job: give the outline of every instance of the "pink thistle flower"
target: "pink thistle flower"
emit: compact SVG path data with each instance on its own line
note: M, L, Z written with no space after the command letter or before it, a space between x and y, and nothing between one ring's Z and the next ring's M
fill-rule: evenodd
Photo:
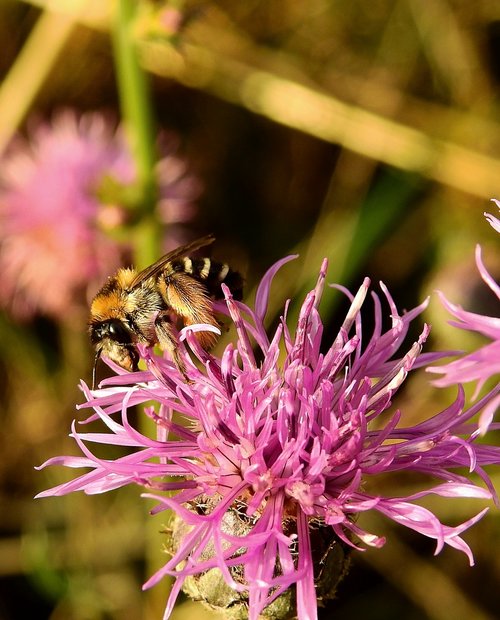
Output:
M438 358L442 354L420 352L430 330L426 325L415 343L399 355L411 322L425 309L427 301L401 316L384 284L380 285L390 312L391 326L384 331L382 299L373 291L374 331L366 341L362 331L361 310L371 285L367 278L354 296L340 286L351 305L335 339L323 352L323 324L317 308L323 292L327 263L323 263L317 284L304 300L294 334L286 324L287 309L274 333L268 334L264 325L272 277L292 256L279 261L265 275L257 291L254 309L233 300L227 287L218 309L229 314L237 330L237 343L227 345L220 359L202 350L187 327L180 333L200 363L195 366L184 343L179 344L190 380L188 384L171 362L142 349L148 370L130 374L117 367L118 376L105 380L101 389L92 392L82 383L88 406L95 410L87 421L101 419L108 432L83 434L73 424L72 435L84 455L56 457L43 464L90 469L75 479L39 494L39 498L77 491L100 493L135 482L149 490L147 497L157 500L156 512L169 509L186 525L169 561L144 585L149 588L167 574L177 578L163 617L168 618L180 589L193 577L216 568L233 591L245 595L250 620L257 620L261 612L291 588L295 593L297 617L301 620L314 620L318 614L313 533L321 528L347 548L381 547L386 540L363 529L359 514L373 510L436 541L436 554L447 544L465 553L473 565L473 553L460 535L483 516L487 508L456 527L445 525L417 501L431 493L448 498L497 498L484 466L500 462L500 448L474 442L480 431L470 419L490 404L500 391L498 387L471 407L465 409L463 389L449 407L415 426L405 426L402 411L390 409L393 397L410 371ZM381 474L404 471L426 475L436 482L410 496L385 496L370 492L370 480ZM129 421L128 408L152 400L158 402L158 410L145 409L159 429L156 440L142 435ZM88 444L103 443L130 447L130 453L115 460L102 460L89 449ZM245 518L245 527L235 532L228 524L236 511ZM468 475L454 470L475 472L487 487L475 484ZM175 410L189 423L182 427L172 416Z
M445 376L434 381L435 386L442 387L468 382L477 381L475 395L477 395L487 380L500 373L500 318L478 314L466 311L461 306L451 303L442 292L438 291L439 296L444 306L457 321L450 321L450 324L461 329L478 332L492 341L477 350L445 365L427 368L429 372L438 373ZM500 287L495 281L484 265L481 255L481 246L477 244L475 254L476 264L482 279L500 301ZM500 221L492 215L485 214L492 227L500 231ZM500 398L495 402L500 405ZM491 415L486 418L490 419Z
M129 249L127 244L111 237L108 232L123 223L128 215L122 205L104 202L105 189L131 186L135 179L135 165L121 129L116 129L101 113L90 113L80 116L69 109L55 115L51 123L40 123L32 127L28 141L17 137L3 157L0 173L0 269L2 276L0 303L18 318L26 318L40 312L60 319L86 304L87 291L94 292L98 284L121 264L124 255ZM181 221L192 216L190 201L198 196L199 184L186 173L185 164L170 152L166 158L158 163L159 209L161 219L169 223Z

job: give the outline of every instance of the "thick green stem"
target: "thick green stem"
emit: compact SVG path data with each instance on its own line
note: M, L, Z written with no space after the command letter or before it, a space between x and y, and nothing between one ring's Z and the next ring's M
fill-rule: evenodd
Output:
M114 56L122 116L136 165L137 175L138 204L136 208L138 224L134 232L135 240L135 262L139 269L157 260L160 253L160 241L161 235L160 226L155 217L154 212L157 195L157 190L154 173L156 159L155 136L152 107L147 77L139 62L136 42L133 35L133 30L138 2L134 0L118 0L113 32Z
M137 170L137 192L138 198L135 208L135 224L132 234L134 254L134 262L137 268L141 269L154 262L160 255L162 227L155 214L155 207L157 199L157 188L154 170L157 158L152 106L147 77L140 65L133 31L138 3L137 0L118 0L113 32L114 57L121 108L121 112ZM146 562L151 568L157 564L159 544L156 524L149 518L146 523ZM146 606L155 608L152 617L158 615L166 600L158 601L158 593L153 592L149 595ZM141 431L145 434L154 436L156 429L143 414L140 424ZM147 569L149 574L155 571Z

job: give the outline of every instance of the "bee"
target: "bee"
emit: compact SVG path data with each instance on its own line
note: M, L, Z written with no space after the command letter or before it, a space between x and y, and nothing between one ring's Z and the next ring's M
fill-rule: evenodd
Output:
M208 258L195 258L190 254L214 242L215 236L209 235L178 248L166 254L153 264L139 272L132 268L120 268L116 274L110 277L91 302L89 326L90 339L96 350L93 371L93 386L95 387L96 370L99 359L103 355L130 372L138 369L139 356L136 345L140 343L150 346L158 344L163 351L169 352L174 363L186 378L185 366L179 355L175 324L179 318L186 325L204 323L219 327L214 314L212 299L222 299L221 283L225 283L230 289L235 299L241 299L243 282L240 274L226 264L213 261ZM200 345L206 349L213 345L217 336L211 331L196 332Z

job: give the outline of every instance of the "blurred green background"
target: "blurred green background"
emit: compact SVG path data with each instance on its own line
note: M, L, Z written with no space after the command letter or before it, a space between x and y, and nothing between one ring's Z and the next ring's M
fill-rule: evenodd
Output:
M300 298L315 279L322 257L331 258L329 279L356 288L364 275L386 282L400 309L414 307L437 288L472 310L494 315L493 299L479 279L474 262L474 245L481 242L484 260L493 275L500 273L497 236L483 218L483 211L497 212L490 198L500 198L500 3L496 0L372 0L284 0L135 2L99 0L0 0L0 148L3 152L17 132L29 137L30 118L50 119L57 110L98 111L123 119L134 93L117 83L119 15L125 4L134 9L127 34L149 85L152 128L175 133L179 152L202 187L193 216L182 227L186 240L212 231L218 237L214 253L245 273L248 296L268 266L290 252L302 256L281 275L273 291L276 313L287 296ZM36 472L33 467L56 454L78 454L67 434L81 395L77 382L91 377L92 353L86 334L86 303L58 318L39 312L23 322L6 309L0 316L1 455L0 478L0 620L24 618L59 620L155 620L162 617L167 583L143 593L140 586L163 562L161 517L149 517L138 487L93 497L80 495L33 501L35 493L69 478L68 472L51 469ZM447 548L435 559L431 543L382 521L364 522L370 530L389 537L385 548L356 554L349 574L323 618L485 619L499 617L500 528L497 510L466 534L477 561L471 570L463 556ZM420 371L396 401L409 421L433 414L451 402L455 392L428 388L429 376ZM432 346L467 350L479 343L450 329L436 298L424 318L433 323ZM483 507L471 499L453 503L436 498L426 501L445 523L457 524ZM181 599L173 618L210 618L211 614ZM322 306L332 334L340 317L333 292ZM408 493L413 482L391 478L391 494Z

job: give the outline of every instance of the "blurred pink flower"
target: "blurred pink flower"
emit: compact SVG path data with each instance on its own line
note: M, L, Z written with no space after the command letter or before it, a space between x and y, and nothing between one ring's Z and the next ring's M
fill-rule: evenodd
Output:
M164 30L165 34L172 35L178 33L180 29L182 23L183 17L183 13L179 9L172 6L167 6L167 8L162 9L158 15L161 28Z
M404 424L404 413L392 407L392 399L410 372L439 358L442 354L421 352L430 330L426 325L415 343L401 352L411 323L425 309L427 302L401 315L385 286L381 287L391 325L384 329L386 315L380 296L371 292L374 309L373 334L365 336L360 312L370 289L367 278L354 296L341 287L351 304L344 321L332 342L324 343L324 326L318 309L325 282L327 263L323 263L316 287L306 296L293 331L286 323L287 303L278 327L269 334L265 327L272 278L290 256L269 269L256 292L255 309L234 301L224 285L225 300L217 306L231 317L238 335L219 358L202 350L188 328L182 332L202 367L195 366L184 343L179 343L179 352L185 360L189 383L171 362L142 349L148 370L130 374L117 367L118 376L103 381L103 388L92 392L82 383L87 406L95 409L88 421L101 419L108 432L80 432L73 423L72 435L83 455L55 457L44 464L90 469L73 480L44 492L39 496L60 495L76 491L100 493L133 483L155 491L156 512L171 509L186 525L172 558L145 585L151 586L166 574L177 578L165 612L166 619L185 580L215 568L234 591L245 594L251 620L289 588L295 591L298 620L316 620L317 599L314 531L328 532L332 540L358 550L363 545L380 548L386 540L363 528L361 513L373 511L436 541L436 554L447 544L465 553L473 564L472 551L460 535L481 518L486 509L457 526L443 525L435 514L418 503L430 493L445 498L496 498L493 485L482 466L500 462L500 448L476 443L479 428L471 420L498 395L499 387L467 409L462 389L451 406L414 425ZM384 494L371 481L392 472L432 481L419 491L405 496ZM131 425L128 409L153 400L159 405L145 410L158 426L158 438L148 438ZM127 446L131 452L112 461L93 454L87 443ZM244 522L243 533L227 527L236 512ZM473 471L483 480L486 489L468 476ZM179 412L187 423L181 426L172 413Z
M40 313L59 318L67 316L86 303L87 291L93 291L107 275L120 265L128 246L109 235L110 230L121 225L128 215L122 204L106 203L106 188L128 186L134 182L135 166L123 135L102 113L89 113L79 116L74 111L66 110L55 115L51 123L41 122L30 127L28 139L16 138L2 158L0 172L0 269L2 276L0 303L19 319ZM158 178L161 218L168 223L182 221L192 216L191 200L197 197L199 190L198 182L187 174L185 164L171 153L158 163Z
M441 366L433 366L426 369L430 372L445 375L433 382L436 386L442 387L474 381L477 381L476 396L487 380L496 375L500 375L500 317L487 316L467 311L460 306L449 301L442 292L438 291L441 301L445 307L456 320L449 323L461 329L477 332L490 340L489 342L472 353L463 355L456 360ZM477 267L482 279L500 301L500 288L486 268L481 258L481 247L477 244L475 255ZM489 214L485 214L491 225L500 232L500 220ZM496 405L500 404L499 399Z
M192 174L186 161L175 154L178 150L178 140L171 132L162 132L158 139L158 149L162 158L156 164L155 171L158 187L158 194L157 211L159 219L170 227L176 224L181 224L192 219L195 215L196 209L194 202L202 192L202 185L199 179ZM181 243L185 243L186 239L182 236L177 238L175 247Z
M495 230L500 233L500 219L493 215L488 213L484 213L485 216L488 221ZM494 202L500 210L500 201L496 200L497 199L492 199L492 202Z

